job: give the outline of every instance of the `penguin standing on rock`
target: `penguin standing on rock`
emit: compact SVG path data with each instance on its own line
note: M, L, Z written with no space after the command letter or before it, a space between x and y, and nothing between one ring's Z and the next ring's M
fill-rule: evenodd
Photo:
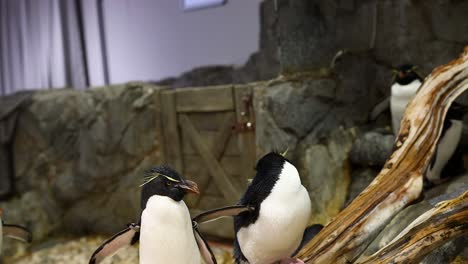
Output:
M464 172L463 163L463 159L461 151L457 148L460 141L463 129L463 125L462 120L464 116L468 111L468 108L454 102L450 107L447 113L439 140L433 157L425 175L426 183L426 187L435 184L442 182L450 176L455 176ZM399 132L400 124L407 105L413 98L421 86L423 79L416 71L417 67L410 64L405 64L398 67L394 72L394 81L391 87L390 107L391 111L393 131L396 136Z
M3 211L0 207L0 255L1 257L1 253L3 237L6 237L24 242L30 243L32 240L31 232L24 227L17 225L8 224L4 224L2 219Z
M405 64L398 67L394 72L395 76L394 81L391 87L391 94L390 105L392 120L392 125L395 136L398 134L400 128L400 124L407 105L413 98L420 87L422 83L423 79L416 71L417 67L410 64Z
M194 182L184 179L176 172L169 167L162 166L153 168L149 171L142 186L141 199L141 211L140 224L130 224L127 229L120 232L102 244L92 255L89 263L97 263L114 254L123 247L140 241L139 254L141 264L158 264L163 263L186 264L197 264L202 263L202 256L206 263L217 263L211 251L206 242L192 223L188 209L182 198L188 193L199 193L198 187Z
M289 259L300 246L311 215L311 202L308 192L302 184L297 169L282 155L272 152L261 158L256 165L256 174L240 201L238 206L246 206L254 209L239 213L234 218L235 239L234 246L234 256L236 263L269 264L278 262L287 263L302 263L301 261Z

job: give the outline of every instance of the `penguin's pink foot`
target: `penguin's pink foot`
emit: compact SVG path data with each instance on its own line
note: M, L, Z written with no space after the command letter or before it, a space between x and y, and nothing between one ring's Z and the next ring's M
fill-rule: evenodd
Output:
M302 260L293 258L286 258L281 260L280 264L304 264L304 262Z

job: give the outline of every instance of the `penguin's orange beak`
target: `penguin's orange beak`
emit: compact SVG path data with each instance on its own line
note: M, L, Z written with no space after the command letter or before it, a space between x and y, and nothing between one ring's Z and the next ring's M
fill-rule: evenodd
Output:
M178 184L177 183L177 187L183 189L187 192L193 193L196 194L200 194L197 184L195 182L188 180L186 180L182 182Z
M3 211L0 207L0 218L1 218L3 214Z

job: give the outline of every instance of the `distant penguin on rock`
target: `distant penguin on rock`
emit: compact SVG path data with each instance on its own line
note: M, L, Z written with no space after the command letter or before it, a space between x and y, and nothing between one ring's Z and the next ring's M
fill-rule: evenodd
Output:
M297 170L294 165L281 155L273 152L261 157L256 166L256 174L243 196L239 202L239 206L247 206L254 209L240 213L234 217L235 240L234 245L234 256L236 263L269 264L278 262L289 263L301 263L294 260L288 260L297 250L306 236L304 232L307 227L311 214L311 202L308 192L302 184Z
M194 182L184 179L175 171L169 167L159 166L150 170L142 187L141 198L141 215L139 224L131 224L125 229L103 243L92 255L89 263L93 264L98 263L115 253L122 248L140 241L139 252L140 264L158 264L163 263L186 264L202 264L202 258L209 264L217 263L209 247L193 224L187 207L183 200L184 196L188 193L199 193L198 187Z
M391 86L391 91L390 106L392 121L392 127L395 135L397 135L399 131L401 121L407 105L413 98L420 87L422 83L423 79L416 72L416 67L410 64L405 64L398 67L394 72L394 81Z
M464 172L463 163L463 158L460 152L456 150L460 141L463 129L463 125L462 120L468 109L454 102L449 109L443 125L443 128L434 155L425 175L425 179L428 181L429 185L440 183L447 177L454 176ZM395 135L399 134L400 124L407 105L413 98L421 86L423 79L416 71L417 67L410 64L405 64L398 67L395 71L395 76L394 81L391 87L391 93L390 104L393 130Z

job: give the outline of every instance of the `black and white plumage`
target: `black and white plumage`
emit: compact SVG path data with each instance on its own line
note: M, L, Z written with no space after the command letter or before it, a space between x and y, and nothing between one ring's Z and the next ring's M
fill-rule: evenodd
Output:
M210 222L218 219L224 217L232 217L244 212L253 212L256 208L242 205L235 205L233 206L228 206L211 210L202 212L193 218L192 219L193 222L197 224L201 224Z
M133 224L129 224L127 228L119 232L107 240L97 248L91 257L89 263L94 264L101 263L105 258L110 257L115 254L121 249L128 246L133 245L138 242L140 233L139 232L140 228L139 224L131 223Z
M31 233L28 229L24 227L19 225L9 224L5 224L2 219L2 216L3 212L1 208L0 210L0 256L1 254L2 245L3 241L3 237L5 237L13 239L24 242L29 243L32 241L32 237Z
M199 193L197 185L193 182L182 178L178 173L168 167L160 166L152 169L148 172L145 184L142 186L141 199L141 215L139 224L132 224L127 228L105 242L91 255L90 264L98 263L116 252L123 247L133 244L139 240L140 264L162 263L201 264L204 257L206 263L216 263L211 250L191 220L188 208L182 199L188 192Z
M448 111L444 122L442 131L438 141L436 149L426 172L425 177L429 182L429 185L442 183L446 179L452 176L456 176L461 174L465 171L463 158L463 154L458 147L463 131L463 116L468 112L467 108L456 103L452 103L452 104Z
M392 127L395 135L397 135L399 131L401 121L407 105L413 98L420 87L423 79L415 72L415 66L409 64L405 64L400 66L396 69L394 81L391 87L390 107L391 111L392 121Z
M302 184L297 169L282 155L273 152L266 155L259 160L256 167L257 173L241 199L238 205L253 207L255 210L243 212L234 217L234 227L236 235L234 246L234 256L237 263L267 264L291 257L300 245L311 214L311 201L308 193Z
M460 141L463 129L463 125L462 120L464 115L467 111L466 108L456 103L453 103L447 113L439 140L432 160L425 174L425 179L431 184L436 184L451 176L456 176L464 171L462 158L462 154L456 149ZM391 105L392 123L394 132L396 136L399 131L401 120L407 105L411 101L422 84L422 77L415 71L416 67L410 64L405 64L397 68L395 74L395 80L391 88Z

